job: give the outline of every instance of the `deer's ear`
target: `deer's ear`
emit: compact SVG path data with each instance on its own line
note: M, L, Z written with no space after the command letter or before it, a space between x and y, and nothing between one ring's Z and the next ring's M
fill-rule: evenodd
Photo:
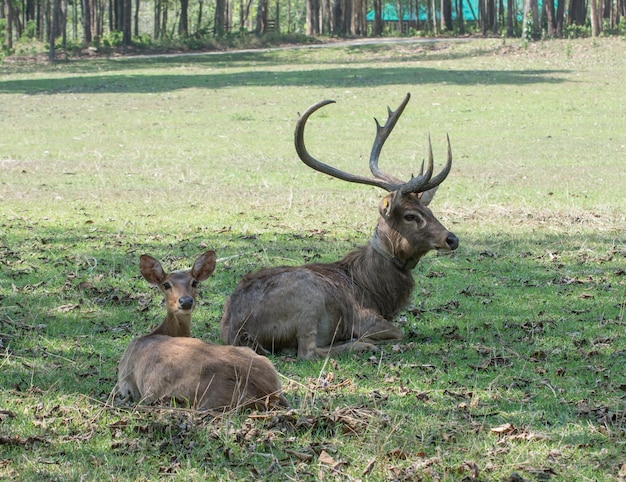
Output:
M400 196L397 190L386 195L381 202L379 208L379 213L383 218L388 219L394 209L397 205L397 201L398 201L397 197Z
M207 251L199 257L196 260L191 271L192 276L199 281L203 281L209 278L212 274L215 268L216 262L216 255L214 251Z
M143 254L140 258L140 270L143 276L150 284L158 286L167 276L160 263L154 258L148 255Z
M423 206L428 206L434 197L437 190L439 186L436 186L431 189L421 193L419 195L420 204Z

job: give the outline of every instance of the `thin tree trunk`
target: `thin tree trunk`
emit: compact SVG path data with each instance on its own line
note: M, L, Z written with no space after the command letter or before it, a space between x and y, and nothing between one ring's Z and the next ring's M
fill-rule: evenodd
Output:
M11 50L13 47L13 29L12 31L13 17L14 13L13 8L11 4L11 0L5 0L4 5L4 10L6 21L6 37L5 41L7 49Z
M51 62L55 60L56 56L55 47L55 41L57 36L59 19L60 7L60 0L54 0L52 4L52 19L50 25L50 36L49 55L49 59Z
M122 5L122 22L123 44L126 48L132 44L132 0L123 0Z
M513 28L514 10L515 4L514 0L507 0L507 23L506 21L507 29L507 37L513 37Z
M88 45L92 42L92 38L91 19L92 15L91 8L91 4L89 0L82 0L82 14L83 36L83 42Z
M139 35L139 18L140 4L140 0L135 0L135 11L133 19L134 34L137 38Z
M306 0L306 35L312 36L319 35L320 31L320 24L319 20L320 8L319 0Z
M544 6L546 14L547 26L547 35L550 39L555 37L555 23L554 0L544 0Z
M188 10L189 4L188 0L180 0L180 13L178 31L179 36L186 37L188 36Z
M601 32L601 7L597 6L599 2L601 6L601 1L595 0L590 0L590 18L592 30L592 36L597 37Z

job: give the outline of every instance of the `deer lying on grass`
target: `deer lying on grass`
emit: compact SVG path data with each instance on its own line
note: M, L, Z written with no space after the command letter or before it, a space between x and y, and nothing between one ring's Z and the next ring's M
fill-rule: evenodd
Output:
M140 259L140 270L144 278L151 284L159 287L165 298L167 314L163 323L150 334L134 339L127 348L119 365L118 380L118 391L122 397L149 403L162 399L172 399L198 409L213 409L248 408L265 409L275 405L288 405L282 394L278 374L269 360L246 347L212 345L190 337L190 324L198 283L209 278L214 271L216 260L214 251L208 251L197 258L190 270L166 273L159 262L150 256L142 255Z
M322 101L308 108L296 123L295 145L299 158L309 167L344 181L373 185L389 192L380 202L378 224L369 243L334 263L268 268L245 276L227 301L221 321L221 338L224 343L249 346L262 353L295 348L299 358L309 359L350 350L376 350L372 342L402 339L403 333L389 322L406 304L414 286L412 271L421 257L431 250L455 250L458 246L458 238L440 223L427 206L451 169L452 157L449 139L447 163L440 173L433 177L433 156L430 141L427 170L405 182L378 169L378 158L384 143L394 127L410 98L409 93L395 112L388 109L388 120L382 128L376 120L377 132L370 159L371 178L346 173L316 160L308 153L303 140L306 122L311 114L333 101Z

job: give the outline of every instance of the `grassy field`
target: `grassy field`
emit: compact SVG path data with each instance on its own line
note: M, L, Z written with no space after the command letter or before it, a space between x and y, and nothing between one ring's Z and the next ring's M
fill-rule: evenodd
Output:
M348 46L217 54L186 57L95 59L50 65L26 62L3 63L0 73L0 480L349 480L626 481L626 347L624 311L626 306L626 67L624 38L520 44L499 40ZM218 342L218 323L224 300L246 272L266 266L334 260L368 240L375 226L381 190L337 181L307 168L295 157L292 132L299 111L324 98L337 100L310 119L306 142L313 155L344 170L365 174L375 130L373 116L384 122L388 105L394 109L409 91L413 97L381 155L380 167L406 179L419 168L431 133L437 169L445 161L445 135L450 134L454 157L453 169L431 206L439 219L461 239L454 255L428 254L414 271L417 285L410 307L396 320L406 335L401 343L380 346L382 351L305 363L286 356L273 356L292 409L268 413L198 414L181 408L127 405L114 399L118 362L129 341L160 323L165 311L159 294L140 277L137 258L145 252L159 258L167 269L187 267L206 248L215 249L221 259L213 277L204 283L191 333L209 342Z

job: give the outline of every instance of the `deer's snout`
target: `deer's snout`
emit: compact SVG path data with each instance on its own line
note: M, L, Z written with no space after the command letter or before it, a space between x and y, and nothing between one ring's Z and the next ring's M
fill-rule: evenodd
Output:
M189 310L193 307L194 301L194 299L190 296L185 296L180 298L179 298L178 302L179 302L180 309L185 310Z
M455 234L451 233L449 233L446 239L446 242L447 246L450 250L454 250L458 247L459 243L459 239L458 238Z

